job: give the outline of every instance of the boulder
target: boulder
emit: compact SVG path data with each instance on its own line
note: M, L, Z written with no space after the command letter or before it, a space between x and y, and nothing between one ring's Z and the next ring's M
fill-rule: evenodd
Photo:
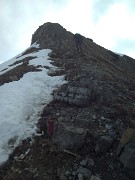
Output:
M59 144L60 148L63 149L69 150L75 152L76 152L82 147L85 142L87 134L87 131L85 129L81 128L76 128L65 124L61 122L57 124L55 132L52 139L54 140L52 141L58 144Z
M80 164L82 166L86 166L88 161L89 160L85 159L81 161Z
M92 175L90 179L91 180L102 180L97 176Z
M110 129L109 131L108 129L108 135L115 140L117 140L118 139L118 135L117 134L114 130Z
M120 160L122 164L123 165L126 172L131 178L135 179L135 134L127 145L126 145L124 150L120 157Z
M89 180L91 176L91 171L89 169L85 168L84 169L81 165L77 171L78 174L82 174L85 178L87 180Z
M125 145L129 142L135 133L135 129L131 128L127 128L122 136L120 140L120 144Z
M78 175L78 180L84 180L84 176L80 173Z
M96 147L95 145L95 150L96 154L106 153L109 149L113 141L113 139L108 136L102 136L97 142Z
M87 166L91 168L93 165L94 167L94 160L89 158L85 158L87 159L83 159L80 163L81 166L86 167Z

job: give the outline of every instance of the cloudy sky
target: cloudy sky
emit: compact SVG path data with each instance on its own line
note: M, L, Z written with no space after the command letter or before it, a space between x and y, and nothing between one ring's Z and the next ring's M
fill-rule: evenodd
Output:
M94 40L98 44L102 46L115 52L126 54L134 58L135 58L135 0L0 0L0 58L0 62L3 62L15 56L24 50L30 45L31 41L31 37L35 30L41 25L46 22L56 22L61 24L65 28L73 33L77 32L81 34Z

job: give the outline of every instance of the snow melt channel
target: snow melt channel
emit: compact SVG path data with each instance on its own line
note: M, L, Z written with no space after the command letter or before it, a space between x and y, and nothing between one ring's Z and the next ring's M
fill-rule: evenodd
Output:
M52 91L66 82L63 76L53 76L53 77L46 75L49 70L44 68L40 68L42 71L26 73L19 81L14 81L0 86L0 164L1 164L8 160L9 156L22 140L37 134L36 133L37 128L36 124L41 113L43 109L44 105L48 104L52 99L52 94L51 96ZM40 50L36 53L33 54L37 56L37 58L30 61L30 65L33 64L44 66L49 66L52 70L57 68L52 65L48 59L48 53L52 52L49 50ZM13 64L13 59L12 62Z

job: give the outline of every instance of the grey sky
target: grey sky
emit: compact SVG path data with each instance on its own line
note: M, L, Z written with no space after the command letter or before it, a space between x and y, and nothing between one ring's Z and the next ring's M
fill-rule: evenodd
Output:
M59 23L68 30L74 33L79 32L88 37L93 39L97 43L106 48L120 53L124 53L135 58L135 27L134 23L135 15L135 0L0 0L0 5L1 9L0 14L0 26L1 24L0 33L0 62L7 60L18 54L27 48L30 44L32 35L37 28L44 23L49 21L52 22L57 22Z
M105 13L108 8L109 7L113 4L116 3L116 0L103 0L101 3L101 0L95 0L93 4L93 16L94 22L97 22L100 17Z
M20 0L1 0L0 3L1 10L0 13L0 22L1 26L0 31L0 61L2 61L7 60L23 50L23 46L25 48L30 45L31 37L34 32L38 27L40 25L47 21L46 20L44 16L45 16L46 12L51 11L58 10L63 7L62 6L66 4L67 0L58 0L60 1L52 0Z
M135 40L118 40L119 42L118 44L117 42L116 49L118 48L120 52L124 52L126 54L131 53L132 55L132 51L135 51Z

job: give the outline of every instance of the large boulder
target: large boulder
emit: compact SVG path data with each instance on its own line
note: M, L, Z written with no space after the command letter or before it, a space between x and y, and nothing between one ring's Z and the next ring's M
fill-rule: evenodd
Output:
M95 150L96 154L100 154L105 153L108 151L113 141L113 139L111 137L107 136L104 136L100 137L100 138L97 142L96 147L95 145Z
M85 178L87 180L89 180L91 176L91 171L89 169L85 168L84 168L80 166L78 170L77 171L78 174L82 174Z
M135 179L135 134L127 145L126 145L124 150L120 157L120 160L123 165L125 170L130 177L134 179Z
M123 134L120 140L120 144L125 145L129 143L129 142L133 137L135 133L135 129L133 128L127 128Z
M55 143L59 144L59 145L61 149L69 150L75 152L76 152L82 147L85 142L86 136L87 136L87 132L86 130L82 128L77 128L76 126L76 128L65 124L61 122L62 123L58 123L54 133L53 138L52 138Z

